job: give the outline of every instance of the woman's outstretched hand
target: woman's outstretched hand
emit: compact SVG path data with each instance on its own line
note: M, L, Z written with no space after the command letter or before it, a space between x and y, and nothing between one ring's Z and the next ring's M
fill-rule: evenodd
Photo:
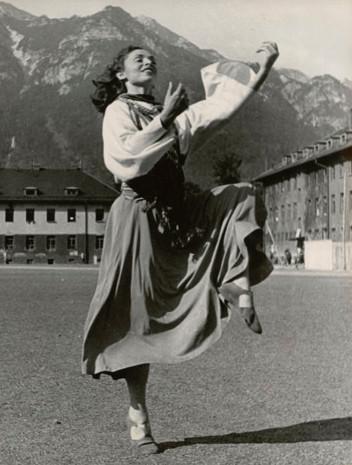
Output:
M258 55L258 63L260 67L268 72L272 67L279 55L278 45L274 42L264 41L256 52Z
M178 115L188 108L189 104L187 94L182 84L180 82L175 90L171 89L173 88L172 82L170 82L164 99L164 104L162 112L160 114L160 118L163 125L166 128L170 126Z
M261 45L257 51L257 67L259 68L256 74L255 78L250 85L254 90L258 90L263 83L267 77L273 65L279 56L279 52L277 44L274 42L265 41Z

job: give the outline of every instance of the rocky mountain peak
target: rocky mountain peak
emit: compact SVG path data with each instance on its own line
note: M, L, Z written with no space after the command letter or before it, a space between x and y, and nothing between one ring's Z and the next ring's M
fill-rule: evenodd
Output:
M287 68L281 68L277 71L279 71L282 77L286 77L289 80L294 80L298 82L304 83L308 82L310 78L307 75L302 72L298 70Z
M17 8L10 4L5 2L0 2L0 17L2 16L6 16L25 21L33 20L33 19L37 17L27 12Z
M219 59L224 58L221 54L213 50L208 50L202 49L198 47L194 44L185 38L177 34L159 23L154 19L143 15L141 15L134 18L137 21L150 31L157 35L160 39L166 43L175 47L182 48L190 52L211 62L213 62Z

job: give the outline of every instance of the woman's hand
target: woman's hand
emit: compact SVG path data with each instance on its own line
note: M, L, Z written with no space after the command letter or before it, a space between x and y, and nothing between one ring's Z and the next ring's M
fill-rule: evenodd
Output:
M258 55L258 63L261 69L265 70L267 72L270 70L277 59L279 55L278 45L274 42L264 41L256 52Z
M251 82L250 87L257 91L263 83L267 77L273 65L279 56L279 52L277 44L274 42L269 42L267 41L262 43L262 44L257 51L257 67L255 79Z
M189 104L187 94L182 84L179 83L175 91L172 90L172 82L170 82L165 96L163 109L160 114L160 118L163 126L167 128L171 125L176 117L186 109L188 108Z

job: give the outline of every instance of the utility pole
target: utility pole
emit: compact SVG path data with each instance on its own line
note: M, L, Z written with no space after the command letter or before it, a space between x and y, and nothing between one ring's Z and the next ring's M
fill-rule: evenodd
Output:
M346 229L347 231L346 224L346 217L347 217L346 213L346 209L347 201L346 203L347 197L347 182L346 169L344 169L343 190L343 209L342 214L343 214L342 218L343 236L343 269L345 272L347 268L346 257Z

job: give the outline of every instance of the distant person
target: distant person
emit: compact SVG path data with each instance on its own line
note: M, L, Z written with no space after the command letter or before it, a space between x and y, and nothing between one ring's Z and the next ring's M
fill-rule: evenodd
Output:
M285 249L285 253L284 251L285 257L285 261L287 265L291 265L292 257L292 255L290 249Z
M132 443L140 453L148 455L160 451L151 434L146 403L146 390L150 364L182 362L197 357L221 337L221 320L230 308L238 308L247 325L256 333L261 333L261 328L254 306L251 286L265 279L271 273L272 265L259 249L266 213L253 187L247 184L221 186L206 192L184 196L184 177L182 167L187 156L210 139L219 127L231 119L242 105L263 83L278 55L277 44L266 42L259 48L257 73L244 63L226 61L208 66L201 71L206 99L190 106L184 86L169 84L163 105L158 104L152 96L158 67L150 50L133 46L123 49L104 73L94 82L97 88L92 101L104 115L103 126L104 158L106 166L121 184L121 194L113 204L108 218L97 286L85 325L82 372L98 379L103 372L115 379L125 378L130 398L128 420Z

